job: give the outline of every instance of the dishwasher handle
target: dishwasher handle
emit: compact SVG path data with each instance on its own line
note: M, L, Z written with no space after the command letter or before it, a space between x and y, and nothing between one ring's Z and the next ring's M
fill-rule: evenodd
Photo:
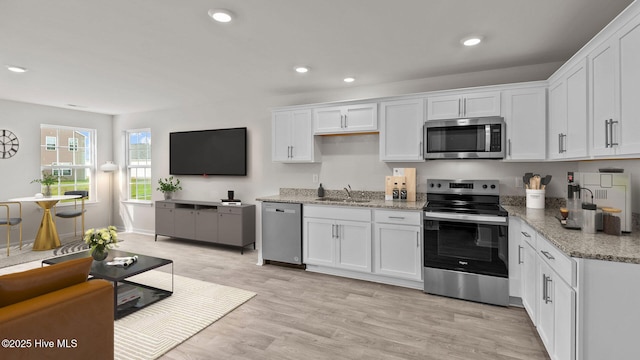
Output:
M297 211L293 209L288 209L272 208L268 208L264 211L271 213L291 214L295 214Z

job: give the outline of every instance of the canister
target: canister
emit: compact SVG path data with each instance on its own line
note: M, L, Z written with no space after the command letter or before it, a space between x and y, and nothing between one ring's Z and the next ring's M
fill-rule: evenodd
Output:
M583 215L582 218L582 224L581 228L583 233L594 234L596 233L596 214L597 206L592 203L583 203L582 206Z
M621 220L618 214L620 214L622 210L620 209L608 207L602 207L603 215L603 229L604 233L611 235L617 235L617 236L621 235Z

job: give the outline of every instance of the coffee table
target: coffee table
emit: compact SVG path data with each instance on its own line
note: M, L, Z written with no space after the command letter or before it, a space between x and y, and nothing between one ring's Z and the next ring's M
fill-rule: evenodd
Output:
M89 275L93 278L98 278L113 282L114 288L114 316L116 320L172 295L174 286L173 275L173 262L172 260L137 254L111 249L107 258L103 261L93 261ZM171 265L171 291L131 281L126 279L153 269L159 268L167 265ZM51 265L74 259L89 257L90 255L89 251L83 251L67 255L43 260L42 265ZM137 261L128 267L109 265L106 264L115 257L128 257L138 255ZM118 292L128 291L130 294L133 287L138 290L139 298L118 305Z

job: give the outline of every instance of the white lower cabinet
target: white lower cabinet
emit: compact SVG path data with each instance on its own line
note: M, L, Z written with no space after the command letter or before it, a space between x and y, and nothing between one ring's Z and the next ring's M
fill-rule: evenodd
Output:
M552 360L576 360L576 308L577 294L575 289L576 285L576 264L574 260L565 255L542 236L525 223L521 223L521 229L523 252L523 260L521 266L522 301L525 308L537 330L544 345Z
M420 212L410 212L375 210L374 243L374 272L378 274L418 281L422 279L422 247L420 223L421 219Z
M522 286L521 282L522 274L521 268L523 252L522 242L520 236L521 223L519 219L515 217L510 217L509 220L508 236L509 242L509 296L518 298L522 298Z
M358 271L371 272L371 210L351 209L343 207L304 206L303 232L303 260L306 265L320 265Z
M422 289L422 248L421 211L388 210L339 206L305 205L303 209L303 261L307 266L307 270L413 288Z

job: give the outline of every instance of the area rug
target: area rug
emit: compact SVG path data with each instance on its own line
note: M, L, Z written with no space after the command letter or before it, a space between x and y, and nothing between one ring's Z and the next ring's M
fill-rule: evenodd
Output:
M174 274L174 292L172 296L115 321L115 359L155 359L210 325L235 309L256 295L252 292L180 276ZM171 274L158 271L148 271L129 279L136 282L164 289L171 289Z

